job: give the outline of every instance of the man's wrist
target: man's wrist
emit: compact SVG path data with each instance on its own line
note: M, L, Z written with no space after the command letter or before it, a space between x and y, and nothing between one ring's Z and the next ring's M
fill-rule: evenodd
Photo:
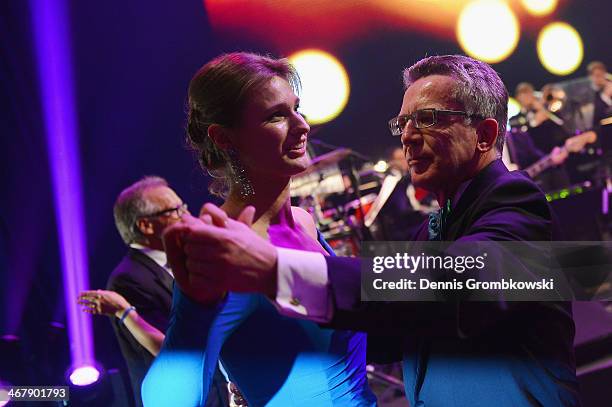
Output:
M130 306L124 309L124 310L118 317L120 321L120 323L124 323L124 322L128 317L131 314L135 314L136 312L136 307L132 306Z
M331 295L328 287L329 283L327 272L327 264L323 254L315 252L307 252L290 249L279 248L276 278L277 290L275 302L280 312L284 315L308 319L318 322L326 323L330 321L333 310L331 303Z

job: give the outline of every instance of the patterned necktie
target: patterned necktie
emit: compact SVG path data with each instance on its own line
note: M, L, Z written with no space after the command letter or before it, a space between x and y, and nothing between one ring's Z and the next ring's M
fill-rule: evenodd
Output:
M443 237L444 230L446 226L446 222L450 214L451 208L451 202L448 198L445 205L437 211L429 214L428 232L428 236L430 241L441 241Z

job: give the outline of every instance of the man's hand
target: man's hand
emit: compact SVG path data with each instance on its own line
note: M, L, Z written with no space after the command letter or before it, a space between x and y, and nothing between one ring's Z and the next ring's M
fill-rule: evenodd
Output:
M201 213L200 219L192 218L168 228L163 235L167 254L178 284L187 295L199 302L209 303L220 299L225 291L255 292L276 295L276 270L277 252L273 245L258 235L250 228L254 215L254 208L248 207L242 212L237 220L230 219L221 209L211 204L206 204Z
M81 292L76 302L84 307L81 309L89 314L115 316L119 319L125 310L131 306L129 302L122 296L114 291L100 290L91 290Z

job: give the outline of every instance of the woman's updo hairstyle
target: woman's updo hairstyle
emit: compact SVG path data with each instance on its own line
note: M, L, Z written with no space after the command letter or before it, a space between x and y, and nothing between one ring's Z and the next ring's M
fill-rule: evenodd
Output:
M189 84L188 97L187 137L188 145L194 150L203 169L207 170L214 179L209 188L210 192L225 198L229 190L229 183L227 167L229 162L228 154L217 147L208 135L209 125L216 124L230 128L238 125L247 99L256 95L256 90L275 76L285 79L297 94L300 85L299 76L287 59L277 59L252 53L237 52L222 55L205 64L194 76Z

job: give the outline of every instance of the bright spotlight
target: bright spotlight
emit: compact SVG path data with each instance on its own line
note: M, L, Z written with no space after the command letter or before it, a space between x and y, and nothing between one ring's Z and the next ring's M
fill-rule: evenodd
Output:
M477 59L490 63L497 63L507 58L514 50L518 42L520 29L517 18L507 4L499 0L478 0L465 6L459 16L456 29L457 38L462 49L469 55Z
M69 378L70 382L74 385L79 386L87 386L92 384L96 382L100 378L100 374L99 370L92 366L83 366L76 368L70 373Z
M4 383L0 381L0 407L2 407L8 404L10 399L9 395L8 388L10 385L6 383Z
M558 3L558 0L520 0L524 8L531 14L537 16L543 16L549 14L554 11Z
M311 124L320 124L330 121L339 115L346 105L348 99L350 86L348 76L343 66L334 56L321 50L309 49L292 54L289 59L296 69L302 82L302 91L300 97L300 110L306 117L307 121Z
M388 165L386 161L382 160L380 160L373 167L376 172L383 173L387 171L388 167Z
M515 98L511 97L509 97L508 104L508 119L520 113L521 108L520 104Z
M581 63L583 58L583 43L579 34L573 27L566 23L562 22L554 22L544 27L538 35L537 47L538 56L543 66L550 72L557 75L567 75L575 71Z

